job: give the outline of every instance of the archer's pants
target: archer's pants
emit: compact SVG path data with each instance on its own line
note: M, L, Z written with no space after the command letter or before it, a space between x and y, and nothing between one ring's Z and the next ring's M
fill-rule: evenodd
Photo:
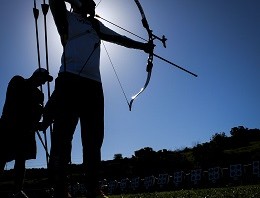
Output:
M81 135L81 139L83 151L83 160L85 179L88 191L93 191L97 189L99 180L98 176L101 159L101 148L104 136L104 99L102 85L101 83L66 72L67 73L60 73L55 82L55 89L51 98L54 102L54 120L53 131L51 135L51 147L49 169L57 191L59 191L58 194L62 194L62 190L67 186L66 177L67 179L66 167L71 159L71 152L73 135L77 125L78 121L80 121Z

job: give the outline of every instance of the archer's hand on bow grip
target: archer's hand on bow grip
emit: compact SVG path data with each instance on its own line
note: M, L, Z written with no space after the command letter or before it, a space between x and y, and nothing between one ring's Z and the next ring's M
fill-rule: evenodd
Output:
M151 41L148 42L144 44L144 49L143 49L146 53L151 54L153 54L154 48L156 45Z

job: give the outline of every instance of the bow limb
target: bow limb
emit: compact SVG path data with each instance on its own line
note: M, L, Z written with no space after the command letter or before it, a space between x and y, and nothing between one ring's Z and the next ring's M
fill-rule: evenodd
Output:
M133 102L146 88L148 85L150 81L152 71L153 63L153 54L154 56L153 49L149 54L147 62L147 69L146 67L147 74L147 78L144 86L138 93L133 96L129 104L129 109L131 112ZM143 26L146 30L148 34L149 39L148 42L152 44L150 45L153 45L153 36L152 31L149 26L148 22L144 13L144 11L139 1L140 0L134 0L141 14L142 18L142 22Z
M132 105L134 100L145 90L149 83L151 77L151 73L152 73L150 69L150 72L148 72L146 81L144 87L142 88L141 89L138 93L133 96L132 97L130 102L129 103L129 109L131 112Z
M152 39L152 31L149 27L148 21L147 20L143 9L139 1L140 0L134 0L140 12L142 17L142 21L143 27L147 30L149 38L150 40L150 36Z

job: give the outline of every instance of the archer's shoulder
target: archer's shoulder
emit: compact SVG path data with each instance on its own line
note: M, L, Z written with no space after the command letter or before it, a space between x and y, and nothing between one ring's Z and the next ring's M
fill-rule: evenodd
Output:
M10 84L14 84L21 85L25 82L25 78L19 75L15 75L14 78L13 76L9 83Z
M19 75L16 75L12 77L11 81L24 81L25 79L25 78Z

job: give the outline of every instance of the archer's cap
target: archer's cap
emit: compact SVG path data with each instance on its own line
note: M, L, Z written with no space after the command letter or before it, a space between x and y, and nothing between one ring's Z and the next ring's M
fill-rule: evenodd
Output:
M54 79L53 78L49 73L48 70L47 70L43 68L39 68L35 70L33 74L34 75L42 75L46 80L46 81L50 82Z

